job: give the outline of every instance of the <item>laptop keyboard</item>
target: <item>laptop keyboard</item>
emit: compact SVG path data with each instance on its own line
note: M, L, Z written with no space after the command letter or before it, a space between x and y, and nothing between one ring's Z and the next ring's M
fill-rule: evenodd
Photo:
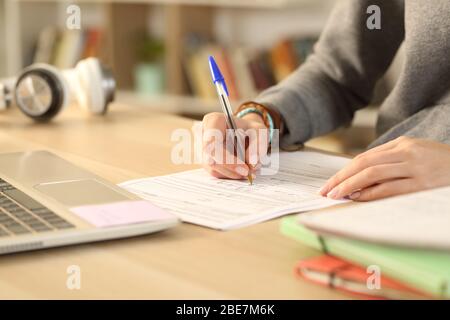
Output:
M0 179L0 237L15 235L20 235L32 233L37 233L64 229L75 228L72 224L42 205L38 202L23 192L19 190L4 180Z

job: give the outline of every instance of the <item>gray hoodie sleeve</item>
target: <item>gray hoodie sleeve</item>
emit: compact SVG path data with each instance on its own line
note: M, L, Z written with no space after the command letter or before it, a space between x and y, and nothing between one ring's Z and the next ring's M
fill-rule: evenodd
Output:
M414 138L418 138L430 140L448 144L450 145L450 128L449 124L450 104L440 104L425 108L414 114L396 125L377 138L369 147L370 148L383 144L395 138L403 135Z
M335 7L321 36L314 48L314 52L301 67L279 84L264 91L255 101L273 108L279 111L285 125L285 131L281 140L282 146L304 142L309 139L329 132L340 126L349 124L356 110L366 106L370 102L376 82L386 71L399 47L404 37L404 0L341 0ZM378 5L381 9L381 30L368 30L366 23L369 16L367 9L370 5Z

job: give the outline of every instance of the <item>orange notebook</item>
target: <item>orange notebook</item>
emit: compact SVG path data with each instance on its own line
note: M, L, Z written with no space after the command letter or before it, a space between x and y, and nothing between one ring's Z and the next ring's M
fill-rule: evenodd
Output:
M419 291L407 286L387 277L381 275L378 288L369 288L368 283L369 277L373 276L373 274L360 267L341 259L327 255L320 256L299 261L295 268L295 271L297 275L309 281L348 293L364 297L370 299L430 299L430 297Z
M275 77L278 83L280 82L291 74L300 64L297 57L295 55L291 40L290 42L286 40L277 44L272 50L270 54L271 56L271 61Z

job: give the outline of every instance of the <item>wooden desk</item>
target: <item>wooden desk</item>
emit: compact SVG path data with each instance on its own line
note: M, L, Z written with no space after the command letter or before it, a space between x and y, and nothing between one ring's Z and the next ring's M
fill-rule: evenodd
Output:
M279 234L279 219L235 231L221 232L187 224L183 224L171 230L156 234L128 239L0 256L0 298L76 299L80 298L195 299L322 299L346 298L336 292L296 279L293 274L293 267L297 259L318 253ZM115 104L107 117L88 117L74 108L69 110L49 124L35 124L21 114L12 110L0 115L0 152L26 151L37 149L48 150L115 183L134 178L164 174L193 168L173 165L170 160L170 134L176 128L191 128L192 121L170 115L156 114L143 108ZM81 269L81 290L67 290L66 285L67 275L66 270L69 265L78 265Z

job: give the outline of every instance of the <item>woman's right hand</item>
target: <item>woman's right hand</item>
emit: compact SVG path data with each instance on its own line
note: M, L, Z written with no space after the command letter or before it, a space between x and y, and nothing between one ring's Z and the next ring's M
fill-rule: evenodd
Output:
M203 134L203 164L205 169L213 176L218 178L235 179L246 179L250 172L253 176L259 168L261 157L267 154L268 146L269 132L261 116L254 113L250 113L241 118L234 118L237 128L243 130L238 130L243 144L245 140L246 154L245 164L241 159L237 159L236 154L233 150L227 150L226 137L226 132L227 126L224 114L215 112L205 115L202 122Z

